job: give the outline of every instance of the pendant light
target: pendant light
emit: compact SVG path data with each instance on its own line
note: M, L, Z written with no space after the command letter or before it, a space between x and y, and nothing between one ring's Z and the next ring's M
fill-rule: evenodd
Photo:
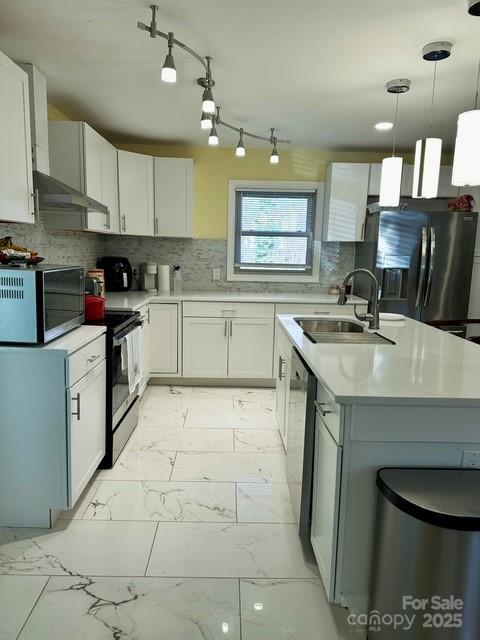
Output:
M205 59L206 61L206 75L204 79L198 79L203 81L204 90L202 100L202 111L208 114L214 114L216 109L215 102L213 96L212 88L214 84L211 73L211 59L208 55Z
M208 114L203 111L202 112L200 124L201 124L201 129L205 130L206 129L210 129L212 126L212 118L211 114Z
M240 135L238 144L235 152L237 157L245 157L246 153L245 147L243 141L243 128L240 128Z
M270 164L279 164L280 160L277 148L277 138L274 134L274 128L272 128L271 131L270 138L270 142L273 146L273 148L270 157Z
M407 79L396 79L389 81L386 85L386 89L388 93L396 94L395 114L393 132L393 141L392 156L383 159L382 164L379 205L383 207L398 207L400 200L401 185L403 166L403 158L395 156L398 116L399 98L400 94L408 92L412 83Z
M168 83L176 83L176 69L173 55L172 53L174 41L174 34L171 32L169 32L168 37L168 52L166 56L164 64L161 71L161 81Z
M460 114L458 118L456 142L453 162L452 185L457 186L480 186L480 111L478 108L478 103L480 72L480 59L479 61L474 109Z
M436 198L438 195L438 188L441 162L442 144L442 139L431 137L435 96L437 69L437 62L448 58L451 54L452 43L444 42L434 42L423 47L423 60L434 62L434 68L428 137L417 141L416 145L415 154L413 182L412 194L413 198Z

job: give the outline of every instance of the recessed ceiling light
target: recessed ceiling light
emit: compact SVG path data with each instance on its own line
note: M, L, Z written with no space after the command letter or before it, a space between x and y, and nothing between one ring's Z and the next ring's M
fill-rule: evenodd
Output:
M375 125L375 129L379 131L387 131L391 130L394 126L392 122L380 122L376 124Z

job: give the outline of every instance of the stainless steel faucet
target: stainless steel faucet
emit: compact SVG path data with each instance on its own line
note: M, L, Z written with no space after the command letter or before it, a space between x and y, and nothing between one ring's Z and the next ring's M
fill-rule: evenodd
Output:
M347 300L346 287L353 276L357 274L365 274L371 279L373 286L373 294L371 290L370 298L368 302L367 313L358 313L355 304L354 309L355 317L361 321L368 321L369 330L379 330L379 286L377 278L370 270L363 268L358 268L349 272L344 279L338 301L338 305L345 305Z

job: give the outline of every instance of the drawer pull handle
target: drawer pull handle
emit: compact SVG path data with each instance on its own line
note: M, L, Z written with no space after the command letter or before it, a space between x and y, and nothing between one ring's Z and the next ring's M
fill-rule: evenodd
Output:
M323 405L327 403L318 403L315 399L314 404L319 413L324 417L328 414L331 414L332 412L333 411L323 409Z
M98 355L90 356L92 357L87 358L87 362L91 363L98 359L100 357L99 353Z
M72 402L75 401L77 402L77 410L76 412L72 412L72 416L76 416L77 417L77 421L80 421L81 417L81 406L80 393L78 393L72 398Z

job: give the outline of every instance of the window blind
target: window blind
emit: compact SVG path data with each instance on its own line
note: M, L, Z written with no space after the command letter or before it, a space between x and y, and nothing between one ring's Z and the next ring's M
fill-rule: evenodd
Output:
M312 274L313 248L316 203L316 191L259 191L237 189L235 203L235 255L234 264L236 272L263 272L299 274Z

